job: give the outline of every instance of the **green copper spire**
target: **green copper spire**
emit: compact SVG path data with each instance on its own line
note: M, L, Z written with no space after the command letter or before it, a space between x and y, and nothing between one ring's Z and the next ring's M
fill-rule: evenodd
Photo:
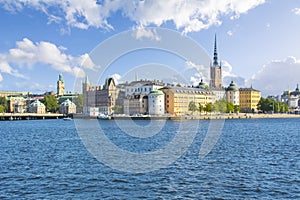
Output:
M214 50L214 56L213 61L214 59L213 64L215 66L219 65L218 64L218 59L217 48L217 44L216 33L215 35Z
M59 75L59 80L58 81L60 82L64 82L62 76L61 72Z

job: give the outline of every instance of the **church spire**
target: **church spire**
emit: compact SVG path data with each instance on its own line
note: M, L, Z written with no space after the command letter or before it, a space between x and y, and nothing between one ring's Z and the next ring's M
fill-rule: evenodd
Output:
M218 64L218 59L217 46L217 42L216 33L215 35L214 50L214 54L213 61L214 59L213 64L215 66L219 65Z

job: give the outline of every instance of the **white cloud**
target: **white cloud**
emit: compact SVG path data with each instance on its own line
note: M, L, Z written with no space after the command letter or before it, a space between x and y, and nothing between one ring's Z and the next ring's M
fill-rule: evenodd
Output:
M205 67L202 65L198 65L190 61L186 61L185 64L186 64L186 68L183 74L184 74L185 77L190 77L189 81L190 81L191 84L195 86L198 85L201 80L202 79L208 86L209 82L209 68Z
M116 84L119 84L120 79L122 78L120 74L113 74L111 77L113 78Z
M139 40L142 40L143 38L147 38L151 40L153 40L160 41L161 39L161 38L157 33L155 29L149 29L142 27L138 27L133 30L134 32L134 37Z
M0 54L0 73L2 73L10 74L10 75L20 78L25 78L25 76L19 73L18 70L12 68L9 64L6 59L8 58L4 55ZM1 75L1 79L0 81L4 80L3 79L3 76L0 74Z
M231 65L228 61L224 60L222 60L222 71L223 83L224 87L230 86L229 85L231 81L234 81L238 87L244 87L245 85L245 80L244 78L237 75L232 72L233 67Z
M227 31L227 35L232 36L233 35L233 31Z
M0 74L0 83L3 79L3 77L1 73Z
M81 63L83 68L93 69L96 67L93 63L88 55L84 54L78 57L74 57L63 52L66 48L62 47L58 47L54 44L47 42L43 41L35 43L28 39L29 38L25 38L21 41L16 41L16 47L11 49L5 54L0 54L0 72L9 74L18 77L24 78L24 76L19 73L17 69L13 69L12 66L27 67L31 68L38 63L44 64L50 66L54 69L58 71L68 73L74 76L79 77L83 77L86 75L81 67L80 69Z
M297 15L300 15L300 8L296 8L292 9L292 12Z
M282 94L282 92L290 87L296 87L296 83L300 83L300 80L298 74L300 74L300 60L298 60L294 57L291 56L283 60L275 60L263 66L260 71L255 74L247 81L247 85L252 84L254 88L261 90L263 95L277 95Z
M228 16L232 19L236 19L242 14L246 13L250 10L261 4L265 3L265 0L225 0L221 1L211 0L166 0L162 1L152 0L105 0L101 1L97 0L85 0L84 3L80 0L62 0L58 1L52 0L45 0L47 1L37 0L33 1L25 0L20 1L16 0L1 1L0 2L5 9L16 12L25 7L29 7L34 9L43 11L48 17L49 23L59 23L63 20L65 24L71 27L76 27L82 29L86 29L90 27L94 27L109 30L114 28L108 21L111 15L119 11L139 26L148 26L152 25L159 26L167 22L173 22L177 29L181 30L185 33L197 31L208 28L213 25L221 25L221 16ZM53 9L57 12L52 13Z
M84 68L88 69L95 70L100 68L100 66L96 66L90 57L89 54L86 53L82 55L77 59L77 63Z

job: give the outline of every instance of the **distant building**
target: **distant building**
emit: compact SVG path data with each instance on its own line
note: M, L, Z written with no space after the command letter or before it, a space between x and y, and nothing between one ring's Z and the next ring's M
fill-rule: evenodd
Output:
M125 96L124 103L124 113L128 115L143 114L147 114L148 112L148 96L144 94L137 94L135 95L133 94L126 97Z
M243 112L257 112L257 105L260 100L261 96L261 92L258 90L252 88L252 86L249 88L240 88L239 91L239 97L240 111Z
M64 95L65 91L65 87L64 82L62 76L62 74L59 74L59 78L57 82L57 96L61 96Z
M289 91L284 91L280 98L282 102L285 102L288 106L290 110L290 111L295 112L293 111L298 111L299 113L300 107L300 92L298 84L297 85L295 90L291 92L288 90Z
M98 108L98 113L103 113L112 114L114 110L114 108L118 107L118 106L123 108L123 101L125 94L124 88L116 86L115 82L113 78L108 78L105 80L105 84L102 86L92 86L89 81L87 76L83 85L83 93L84 101L83 110L84 114L89 114L90 112L90 107L93 108Z
M64 114L75 114L76 112L76 106L73 102L68 99L66 100L62 103L60 105L59 109L59 113Z
M30 92L23 92L9 91L0 91L0 97L16 96L25 96L33 94Z
M200 105L204 106L209 103L213 103L215 101L215 97L212 92L201 88L191 87L182 87L168 86L161 89L161 91L163 91L165 95L165 109L167 113L174 115L181 115L188 114L192 111L189 111L189 106L190 102L194 102L197 107Z
M26 106L26 102L24 97L20 96L10 96L8 97L7 98L8 108L8 112L12 113L15 112L20 113L25 112L27 108Z
M159 90L152 90L148 96L148 106L149 114L152 115L161 115L165 114L165 96L163 92Z
M222 85L222 69L221 64L219 64L218 58L217 47L217 43L216 34L215 36L214 51L213 62L210 67L210 86L209 84L210 89L215 96L216 96L215 100L225 99L225 90L223 86Z
M30 104L29 108L28 112L29 110L29 113L31 113L44 114L46 110L46 109L45 105L38 100L36 100Z
M238 88L232 80L229 86L229 87L226 88L226 100L234 105L239 105L239 90Z

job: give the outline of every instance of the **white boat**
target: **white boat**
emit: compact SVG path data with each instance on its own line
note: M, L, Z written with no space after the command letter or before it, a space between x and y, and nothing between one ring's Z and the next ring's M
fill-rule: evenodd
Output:
M111 118L111 116L103 114L99 114L97 117L98 119L103 120L110 120Z
M71 121L73 119L69 117L66 117L62 119L65 121Z

